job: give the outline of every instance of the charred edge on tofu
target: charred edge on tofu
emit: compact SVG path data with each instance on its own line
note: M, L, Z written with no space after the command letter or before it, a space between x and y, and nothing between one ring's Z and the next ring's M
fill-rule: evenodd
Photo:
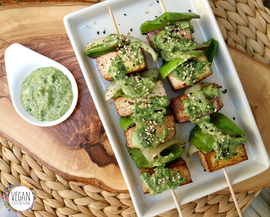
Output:
M201 85L199 84L195 85L197 86L193 86L194 91L187 94L188 98L183 101L184 109L185 113L189 116L192 123L196 123L198 121L198 117L206 116L207 115L211 113L217 112L220 108L218 107L220 106L215 103L214 99L220 99L220 97L219 86L218 86L214 84L210 84L198 90L197 91L195 87Z

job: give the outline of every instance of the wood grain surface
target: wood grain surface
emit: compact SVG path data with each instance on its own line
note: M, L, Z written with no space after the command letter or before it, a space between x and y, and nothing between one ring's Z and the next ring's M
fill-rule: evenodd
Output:
M11 141L37 160L65 178L89 183L109 191L120 192L127 192L127 188L107 138L77 61L64 27L63 20L65 15L88 6L94 3L80 4L65 3L64 5L52 3L52 5L39 3L32 5L23 5L23 7L0 7L0 18L1 22L0 31L0 135ZM37 127L27 123L18 115L13 107L10 97L5 68L4 53L7 47L16 42L25 46L62 64L70 70L75 77L79 90L79 99L75 111L66 121L56 126L47 128ZM246 93L267 150L270 154L270 135L268 131L270 116L268 109L270 105L270 96L269 92L270 80L270 74L269 67L255 60L246 54L235 49L229 48ZM268 171L234 186L235 192L245 192L251 190L255 190L270 186L270 169ZM217 193L229 193L228 188Z
M127 188L105 133L94 104L90 95L76 58L65 30L63 23L63 17L70 12L78 10L86 6L59 6L44 7L41 6L37 7L27 7L2 10L0 14L0 19L2 24L0 28L0 93L0 134L16 144L36 159L59 174L68 179L87 182L108 190L124 191L125 193ZM79 97L77 105L72 115L64 122L56 126L43 128L34 126L24 121L16 112L11 102L5 69L4 52L9 45L16 42L19 43L62 64L70 70L74 76L78 85L79 93Z

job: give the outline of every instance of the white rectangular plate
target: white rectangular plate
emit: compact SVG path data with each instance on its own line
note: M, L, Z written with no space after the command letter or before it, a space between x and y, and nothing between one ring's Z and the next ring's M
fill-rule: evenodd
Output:
M146 41L146 37L140 34L139 28L141 24L147 20L152 20L163 12L156 0L131 0L127 1L115 0L109 0L67 15L64 19L64 23L69 37L77 58L87 84L117 159L131 195L136 211L139 216L154 216L174 208L176 208L169 190L161 194L151 197L143 193L139 176L139 171L126 149L126 140L123 132L119 125L119 117L115 107L113 101L106 102L104 98L105 92L109 82L103 79L96 66L95 60L83 55L83 51L87 43L97 38L104 37L109 34L115 32L108 10L109 5L113 12L120 33L124 34L128 34ZM256 175L266 170L269 166L269 160L266 151L238 76L213 14L207 0L164 0L167 11L180 12L187 12L189 10L200 15L201 19L191 20L195 30L194 35L196 41L201 43L211 38L218 40L218 49L213 62L212 67L214 73L204 81L214 82L221 85L223 90L228 89L226 94L221 93L224 106L221 111L231 119L236 116L235 123L245 132L248 139L246 146L249 159L242 163L227 168L229 176L233 184L237 183ZM211 173L205 172L200 163L198 156L194 154L190 159L183 155L191 172L193 183L179 187L175 191L180 204L184 204L227 187L227 183L221 170ZM187 123L181 125L177 123L177 138L182 139L189 145L188 139L190 130L195 126L193 124ZM183 91L173 92L166 78L163 83L170 99L180 95ZM147 58L149 68L160 67L160 64L154 63L151 58Z

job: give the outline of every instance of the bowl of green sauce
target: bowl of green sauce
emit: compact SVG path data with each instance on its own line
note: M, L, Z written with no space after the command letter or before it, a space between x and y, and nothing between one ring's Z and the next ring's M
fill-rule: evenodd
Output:
M17 43L15 43L8 47L5 53L5 58L6 70L10 91L12 102L17 113L25 120L33 125L45 127L56 125L66 120L73 112L76 106L78 98L78 90L76 82L71 72L65 67L59 63L53 60L31 50Z

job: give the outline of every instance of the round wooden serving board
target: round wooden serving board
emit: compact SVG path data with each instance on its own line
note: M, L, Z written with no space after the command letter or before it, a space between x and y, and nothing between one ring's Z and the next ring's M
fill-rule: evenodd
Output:
M0 7L0 18L1 22L0 31L0 135L11 141L34 158L60 175L67 179L89 183L109 191L120 192L127 192L127 188L105 132L87 87L63 24L63 19L65 15L93 4L74 3L68 2L64 4L47 3L36 3L31 5ZM75 77L79 90L79 99L75 111L67 120L57 126L44 128L31 125L22 119L16 112L11 101L5 68L4 53L8 46L13 43L19 43L62 64L70 70ZM230 52L243 85L268 153L270 153L270 136L269 132L270 118L270 68L244 53L229 47ZM270 169L263 173L234 186L235 192L243 192L259 189L270 186ZM228 188L217 193L229 193Z

